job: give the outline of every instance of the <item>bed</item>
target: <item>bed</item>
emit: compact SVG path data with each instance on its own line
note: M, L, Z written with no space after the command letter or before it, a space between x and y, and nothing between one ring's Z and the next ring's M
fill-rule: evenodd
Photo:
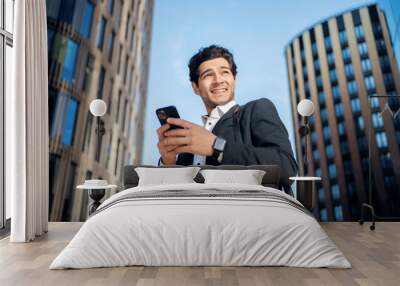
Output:
M232 169L243 169L260 168L267 170L260 185L229 183L201 183L202 177L198 174L193 183L147 185L143 186L137 185L139 179L134 166L126 166L125 170L124 183L127 188L103 202L96 212L85 223L72 240L50 265L50 269L109 267L136 265L153 266L277 266L351 268L350 263L322 229L310 212L291 196L279 190L279 170L276 166L236 167L225 166L219 168Z

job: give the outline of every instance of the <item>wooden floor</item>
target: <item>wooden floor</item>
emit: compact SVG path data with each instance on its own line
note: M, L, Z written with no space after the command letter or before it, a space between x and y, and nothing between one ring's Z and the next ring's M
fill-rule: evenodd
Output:
M257 285L363 285L400 285L400 223L392 222L383 222L377 223L375 231L370 231L368 225L360 226L356 223L348 223L322 223L323 227L349 260L354 268L348 270L332 269L314 269L279 267L129 267L76 270L48 270L50 263L74 235L80 227L82 223L50 223L48 234L31 243L9 243L9 238L0 240L0 286L14 285L66 285L70 286L81 285L165 285L169 286L188 285Z

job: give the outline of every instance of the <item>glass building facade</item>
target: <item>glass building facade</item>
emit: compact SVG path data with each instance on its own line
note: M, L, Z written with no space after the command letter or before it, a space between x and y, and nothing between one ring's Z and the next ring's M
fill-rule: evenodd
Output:
M154 5L153 0L47 0L49 83L50 186L49 202L50 200L49 215L51 221L75 221L86 220L88 200L86 191L76 191L76 186L82 183L87 178L101 178L120 186L124 164L140 164L143 141L143 121L146 102L152 18ZM95 121L89 111L90 102L95 99L103 99L108 105L107 113L103 116L106 132L100 143L100 156L96 155L97 144L95 131L96 127Z
M375 4L347 11L322 21L308 28L295 37L286 47L285 51L295 131L302 123L302 118L297 112L297 105L301 99L311 99L315 106L315 113L310 119L311 132L310 137L311 143L305 151L305 140L296 131L295 135L297 156L301 172L303 172L303 159L306 151L310 159L305 175L314 175L322 177L322 181L317 183L315 215L322 220L357 220L360 216L361 204L367 202L369 186L369 168L372 167L372 184L373 204L379 216L396 216L400 215L400 126L400 112L396 113L400 108L399 94L400 88L398 65L394 56L391 38L385 19L385 13ZM371 160L369 160L369 150L371 150ZM390 96L380 98L375 96Z

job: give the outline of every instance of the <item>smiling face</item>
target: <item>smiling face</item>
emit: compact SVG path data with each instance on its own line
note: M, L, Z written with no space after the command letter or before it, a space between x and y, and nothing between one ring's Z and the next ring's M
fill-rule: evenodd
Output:
M199 76L198 85L194 82L192 82L192 86L195 93L201 97L206 107L208 113L210 113L216 106L225 104L232 100L234 96L234 91L236 84L236 80L231 70L230 65L226 59L221 57L205 61L199 66L198 71Z

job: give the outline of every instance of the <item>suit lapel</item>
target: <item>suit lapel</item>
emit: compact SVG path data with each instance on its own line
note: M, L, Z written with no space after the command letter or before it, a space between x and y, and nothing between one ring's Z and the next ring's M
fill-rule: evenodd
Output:
M224 122L233 117L234 113L238 111L239 107L239 105L237 104L233 106L232 106L222 117L217 123L213 129L212 133L216 134L215 133L215 131L216 131L222 126Z

